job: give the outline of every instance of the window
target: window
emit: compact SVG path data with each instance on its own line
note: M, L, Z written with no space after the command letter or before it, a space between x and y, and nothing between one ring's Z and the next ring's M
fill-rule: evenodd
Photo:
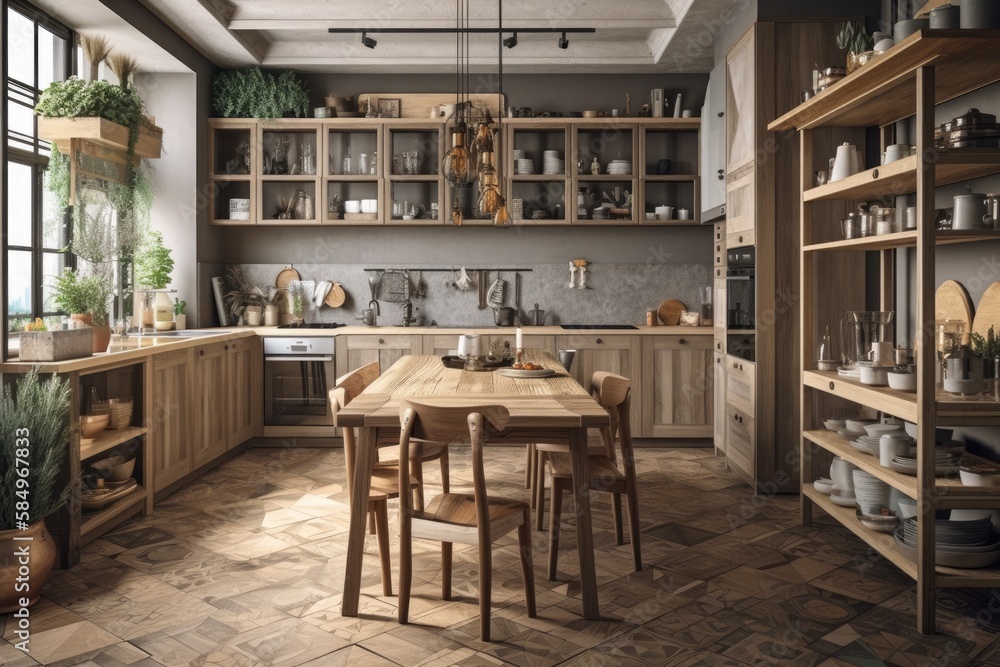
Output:
M53 81L66 79L72 71L73 36L70 30L22 0L3 0L4 62L4 95L5 121L2 127L3 167L3 205L0 210L2 216L3 246L0 261L4 280L3 301L4 325L2 329L4 358L8 358L17 348L17 336L8 334L22 330L24 322L39 317L57 321L48 286L52 277L60 273L71 257L63 251L69 241L70 230L69 217L44 190L42 180L51 149L49 142L37 138L37 121L32 111L41 92Z

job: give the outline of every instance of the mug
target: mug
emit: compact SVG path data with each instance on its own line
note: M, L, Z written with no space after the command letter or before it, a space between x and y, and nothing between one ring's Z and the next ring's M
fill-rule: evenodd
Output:
M685 208L681 208L677 210L677 219L682 220L686 220L690 219L690 211Z
M868 355L868 359L873 362L876 366L886 366L894 364L894 348L892 343L888 341L884 341L880 342L876 341L871 343L871 349Z
M884 156L883 164L888 164L906 157L909 157L910 153L910 149L909 145L903 144L894 144L887 147Z
M854 486L853 481L853 475L854 465L841 457L835 457L831 465L830 474L831 478L834 482L835 489L853 493Z
M888 467L892 461L896 456L909 454L911 443L911 438L903 432L890 432L882 435L879 440L879 461L882 466Z

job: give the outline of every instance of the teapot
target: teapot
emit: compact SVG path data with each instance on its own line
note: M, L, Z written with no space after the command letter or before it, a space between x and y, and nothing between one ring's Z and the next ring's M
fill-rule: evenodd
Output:
M830 179L831 182L841 180L861 171L861 159L859 149L855 146L846 142L838 147L834 164Z

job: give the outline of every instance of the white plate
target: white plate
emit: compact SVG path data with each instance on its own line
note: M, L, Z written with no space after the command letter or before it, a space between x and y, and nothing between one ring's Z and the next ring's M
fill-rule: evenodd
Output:
M895 461L891 461L888 467L892 470L908 475L913 476L917 476L917 465L911 466L899 463ZM938 465L935 470L935 474L937 477L957 475L959 471L958 466L950 466Z
M834 493L830 494L830 500L835 504L844 507L856 507L857 501L855 497L851 496L845 497Z
M546 378L556 376L557 372L551 369L527 370L506 368L495 371L499 374L507 377L523 379L536 378Z

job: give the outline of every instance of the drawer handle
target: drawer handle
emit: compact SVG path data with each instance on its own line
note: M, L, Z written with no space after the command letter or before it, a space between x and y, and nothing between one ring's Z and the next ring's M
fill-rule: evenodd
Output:
M204 350L199 350L199 356L204 356Z
M717 363L721 364L721 359L717 359Z
M736 369L739 367L737 362L733 362L733 368Z
M829 384L829 388L831 391L835 390L835 382L831 381Z
M877 179L879 176L879 171L877 168L873 170L872 177L873 179Z
M678 342L679 342L680 345L682 345L686 344L686 340L682 338L680 338Z
M596 344L603 344L604 341L600 338L599 338L595 340Z
M229 346L228 344L224 346L224 350L229 350Z
M721 352L721 342L718 342L717 345L717 350L720 350ZM721 363L721 360L720 361Z
M742 243L744 239L744 237L743 236L739 236L738 239L739 242Z
M717 270L717 277L721 277L721 270Z
M379 344L383 344L385 343L384 339L380 338L379 340L378 338L378 342Z

